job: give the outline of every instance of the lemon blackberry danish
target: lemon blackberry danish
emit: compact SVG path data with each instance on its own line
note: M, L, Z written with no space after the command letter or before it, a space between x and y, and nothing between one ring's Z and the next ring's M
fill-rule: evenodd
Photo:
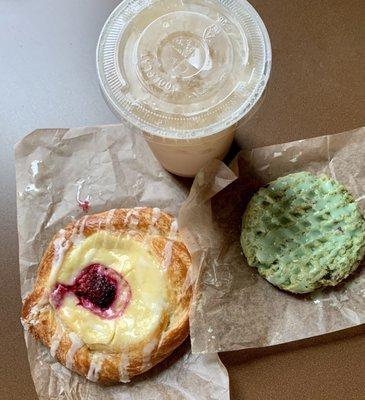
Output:
M50 348L51 353L61 364L93 381L105 383L128 382L133 376L143 373L164 359L185 340L188 334L188 316L191 297L191 290L187 279L191 258L179 235L176 219L156 208L114 209L113 210L85 217L60 230L50 243L40 263L34 290L25 300L22 311L22 322L32 335Z

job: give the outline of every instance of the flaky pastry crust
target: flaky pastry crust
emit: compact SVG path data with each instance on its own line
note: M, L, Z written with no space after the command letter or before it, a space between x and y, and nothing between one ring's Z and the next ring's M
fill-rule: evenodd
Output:
M170 355L186 338L189 330L188 317L191 298L191 286L187 275L191 264L191 257L178 232L176 219L158 209L146 208L135 208L133 209L118 209L86 216L68 225L54 236L47 248L39 265L34 289L25 300L22 308L21 319L24 327L37 339L51 349L51 353L60 363L81 375L91 380L106 384L129 381L129 379L146 371ZM89 348L87 344L80 344L75 347L73 338L75 334L69 331L57 317L57 312L49 300L50 292L48 284L55 255L55 241L62 239L66 241L67 252L72 249L74 236L82 233L85 238L101 230L108 230L133 236L133 240L144 242L149 235L148 248L159 263L166 262L165 251L168 246L170 254L168 264L165 269L165 275L168 288L168 310L167 317L162 322L162 333L159 337L147 360L142 345L120 353L108 352L108 348L102 351ZM98 360L98 368L95 368L95 360Z

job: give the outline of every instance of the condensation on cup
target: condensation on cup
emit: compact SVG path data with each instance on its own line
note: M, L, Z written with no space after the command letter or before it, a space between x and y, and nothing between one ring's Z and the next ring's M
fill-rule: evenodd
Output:
M271 71L271 49L268 33L259 15L246 0L124 0L112 13L103 27L97 49L97 65L101 88L108 104L116 114L141 130L155 156L168 171L181 176L194 176L199 169L214 158L223 159L227 153L233 140L235 127L238 121L244 121L264 92Z

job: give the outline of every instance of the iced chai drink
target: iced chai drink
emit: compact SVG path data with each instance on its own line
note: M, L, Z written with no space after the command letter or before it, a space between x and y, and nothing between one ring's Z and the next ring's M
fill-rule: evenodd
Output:
M111 14L100 35L97 52L97 65L102 90L109 105L121 117L141 130L154 154L167 170L180 176L194 176L204 164L215 158L222 159L228 151L233 139L235 124L246 116L262 95L270 73L271 63L271 51L269 38L263 22L250 4L243 0L124 0Z

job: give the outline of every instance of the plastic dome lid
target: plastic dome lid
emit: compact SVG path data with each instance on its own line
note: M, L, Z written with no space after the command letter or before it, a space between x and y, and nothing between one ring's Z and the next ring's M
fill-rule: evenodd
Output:
M101 88L110 106L121 117L144 131L154 135L173 138L187 138L211 135L230 127L248 113L263 93L269 77L271 66L271 51L270 42L265 26L254 8L245 0L125 0L112 12L101 32L97 49L97 65Z

